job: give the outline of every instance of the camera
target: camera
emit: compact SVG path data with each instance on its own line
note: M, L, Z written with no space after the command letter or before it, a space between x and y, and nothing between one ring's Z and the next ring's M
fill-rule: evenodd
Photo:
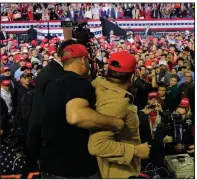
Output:
M93 33L89 31L91 30L86 27L87 26L87 22L79 22L65 21L61 21L61 26L62 28L71 27L73 28L72 35L73 38L77 39L77 41L78 41L82 44L86 45L89 41L89 39L94 38L94 33Z
M98 48L93 45L95 44L89 41L91 40L89 39L94 38L94 33L90 32L90 29L87 28L87 22L78 22L66 21L62 21L61 23L61 27L63 28L67 27L71 27L73 28L72 33L72 37L76 39L79 43L85 45L90 55L90 58L93 59L95 58L95 53L97 49ZM93 62L90 62L90 70L92 78L95 79L96 75L96 70L94 68Z

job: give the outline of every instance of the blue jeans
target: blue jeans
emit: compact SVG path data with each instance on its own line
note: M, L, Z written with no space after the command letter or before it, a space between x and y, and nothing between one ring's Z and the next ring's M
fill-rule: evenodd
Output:
M51 174L43 172L41 172L41 175L42 179L76 179L71 177L66 177L58 176ZM95 174L88 177L81 177L78 179L100 179L101 177L99 172L95 173Z

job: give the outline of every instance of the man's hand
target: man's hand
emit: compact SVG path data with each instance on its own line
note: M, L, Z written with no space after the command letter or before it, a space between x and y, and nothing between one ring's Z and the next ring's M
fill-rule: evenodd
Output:
M171 136L165 136L165 139L164 137L163 142L164 144L173 142L173 137Z
M159 103L155 103L155 107L156 105L155 109L156 111L163 112L161 105Z
M149 146L147 142L142 144L141 144L137 146L135 146L135 156L141 159L148 159L149 158L150 148L150 144Z
M154 76L156 75L156 72L154 68L151 72L151 75Z
M194 153L194 145L192 145L187 148L190 149L186 151L190 154L193 153Z

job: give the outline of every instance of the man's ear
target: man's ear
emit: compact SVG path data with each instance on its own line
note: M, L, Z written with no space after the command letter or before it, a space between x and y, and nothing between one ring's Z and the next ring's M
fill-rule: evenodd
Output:
M85 65L86 64L84 55L81 59L82 65Z

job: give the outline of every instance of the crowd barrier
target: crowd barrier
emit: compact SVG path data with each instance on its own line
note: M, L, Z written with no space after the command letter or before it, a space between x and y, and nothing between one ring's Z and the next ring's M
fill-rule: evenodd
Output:
M115 23L120 27L125 30L129 28L136 32L137 31L145 31L147 24L151 26L152 31L171 31L171 30L175 31L194 30L194 19L192 18L177 18L175 19L139 19L135 20L119 19L115 20L114 24ZM1 23L1 27L8 33L23 33L27 31L31 26L32 25L34 26L38 33L38 39L43 39L48 33L48 25L49 27L49 32L51 36L57 36L61 38L59 39L63 39L63 31L61 27L61 21L57 20L52 20L54 21L2 21ZM101 21L99 20L88 20L88 26L90 29L90 31L94 33L96 37L98 37L102 36L102 28Z

